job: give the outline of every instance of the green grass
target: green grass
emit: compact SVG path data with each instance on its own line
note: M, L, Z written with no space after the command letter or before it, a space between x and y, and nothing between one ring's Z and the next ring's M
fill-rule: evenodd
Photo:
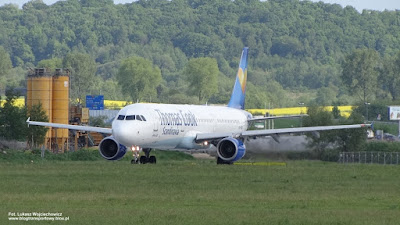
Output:
M32 161L36 162L37 161L43 162L46 161L104 161L97 149L82 149L78 151L72 152L66 152L63 154L55 154L46 150L42 159L41 155L41 151L37 149L34 150L29 150L25 151L21 150L1 150L0 155L0 162L28 163ZM172 151L163 151L155 150L150 153L155 156L160 160L170 160L172 159L176 161L185 160L194 160L193 156L186 154L182 152ZM129 161L132 159L130 150L128 151L122 161Z
M400 224L400 168L396 166L370 165L345 165L315 161L288 161L286 166L264 166L216 165L214 161L206 160L184 160L176 161L159 159L157 165L132 165L127 161L112 162L106 161L51 161L41 160L27 163L0 161L0 224L54 224L54 222L22 222L8 221L7 212L60 212L70 217L70 221L63 224L308 224L380 224Z
M25 151L21 150L2 150L0 154L0 162L28 163L32 161L88 161L103 160L97 150L81 150L74 152L67 152L63 154L55 154L49 151L45 151L44 158L41 158L41 151L37 149L33 150L29 150Z

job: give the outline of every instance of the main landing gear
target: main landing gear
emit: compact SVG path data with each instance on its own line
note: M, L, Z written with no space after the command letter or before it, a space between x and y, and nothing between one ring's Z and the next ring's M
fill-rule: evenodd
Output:
M153 149L143 149L143 151L145 154L144 156L140 156L139 160L137 157L139 155L134 155L135 158L131 160L131 163L134 164L144 164L148 163L152 164L156 164L156 157L154 156L150 156L150 151Z

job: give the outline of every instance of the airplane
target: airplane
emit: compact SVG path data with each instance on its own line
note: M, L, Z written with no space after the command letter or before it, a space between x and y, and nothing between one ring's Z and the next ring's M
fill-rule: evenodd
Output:
M120 160L126 153L128 148L133 152L135 157L131 162L135 164L156 163L156 157L150 155L151 149L170 150L192 150L207 149L214 145L217 150L217 164L230 164L241 159L246 153L245 140L262 136L270 136L279 143L279 135L308 132L315 132L327 130L362 128L370 125L365 124L326 126L290 128L261 130L247 130L252 122L260 119L253 118L252 114L244 110L247 77L248 59L248 47L244 47L241 56L239 67L230 100L227 106L168 104L138 103L126 106L120 110L112 123L112 128L106 128L52 123L27 120L28 125L35 125L103 133L112 135L103 139L99 145L99 151L102 157L108 160ZM139 152L146 153L138 159ZM271 119L270 116L264 119Z

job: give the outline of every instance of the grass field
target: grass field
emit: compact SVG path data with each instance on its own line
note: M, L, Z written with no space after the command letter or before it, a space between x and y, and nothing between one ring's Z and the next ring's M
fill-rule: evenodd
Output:
M32 162L0 162L0 224L55 224L55 222L15 221L8 221L8 212L57 212L69 217L70 221L60 222L64 224L308 224L332 224L337 225L352 224L400 224L400 166L368 165L345 165L315 161L288 161L286 166L267 166L217 165L212 160L159 160L157 165L132 165L127 161L111 162L105 161L38 161Z

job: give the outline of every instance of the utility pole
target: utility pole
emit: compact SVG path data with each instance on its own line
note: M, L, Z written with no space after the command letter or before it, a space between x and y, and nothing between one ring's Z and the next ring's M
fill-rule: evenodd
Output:
M364 102L364 103L366 107L366 121L369 121L368 112L368 105L370 105L370 103L368 102Z

